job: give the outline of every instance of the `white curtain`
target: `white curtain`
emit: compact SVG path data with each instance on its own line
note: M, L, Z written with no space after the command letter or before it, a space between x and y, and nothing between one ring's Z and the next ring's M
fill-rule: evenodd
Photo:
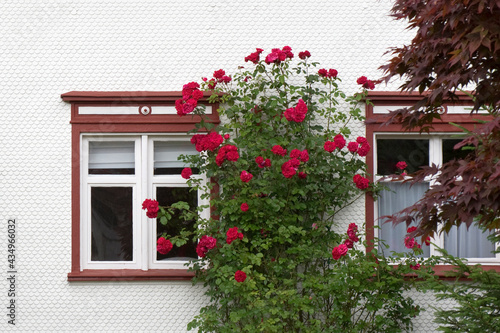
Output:
M154 168L183 168L188 166L183 162L178 160L178 158L181 154L188 155L195 155L199 154L196 150L194 145L187 141L154 141Z
M89 144L89 170L122 169L133 169L135 162L134 145L136 144L132 141L105 141L101 142L97 141L91 141Z
M444 247L451 255L464 258L492 258L496 256L492 253L495 249L495 245L486 238L493 232L484 232L476 226L472 225L467 229L466 225L462 225L459 227L453 227L448 234L445 234L444 241Z
M407 183L400 183L392 182L390 183L384 183L389 189L382 192L378 202L378 213L379 217L396 213L405 208L412 205L420 199L428 188L428 183L421 183L411 186ZM407 232L407 227L404 223L396 225L389 223L384 223L384 220L379 220L379 239L383 240L390 246L388 250L382 246L378 249L387 256L391 256L391 251L400 252L407 252L412 251L406 247L404 242ZM430 254L429 247L424 244L422 248L424 252L423 256L427 258ZM421 242L420 237L415 240L420 244Z

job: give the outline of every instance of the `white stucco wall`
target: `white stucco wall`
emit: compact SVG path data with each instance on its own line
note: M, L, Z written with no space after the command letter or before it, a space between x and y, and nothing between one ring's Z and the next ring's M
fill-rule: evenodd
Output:
M146 331L185 332L187 323L197 312L204 300L201 287L194 287L188 282L104 282L68 283L67 278L71 262L71 184L70 105L60 99L61 93L76 90L106 91L115 90L180 90L183 84L209 75L220 67L231 73L256 46L265 50L290 44L295 53L307 49L325 68L337 68L347 93L357 89L355 79L362 75L377 79L384 52L391 46L400 45L411 37L402 24L387 17L392 3L388 0L302 1L246 1L238 0L216 1L173 0L165 1L122 0L117 1L73 0L1 0L0 5L0 179L0 265L0 331ZM17 314L15 327L7 324L7 218L17 218ZM364 203L360 201L345 216L345 223L364 221ZM430 314L426 313L416 321L418 332L433 331ZM361 124L356 134L364 134ZM396 90L396 85L381 90ZM423 302L426 296L417 296Z

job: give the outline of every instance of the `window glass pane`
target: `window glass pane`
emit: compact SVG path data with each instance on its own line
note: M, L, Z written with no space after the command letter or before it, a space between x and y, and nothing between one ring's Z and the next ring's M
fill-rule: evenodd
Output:
M396 167L397 162L402 161L406 162L408 166L406 170L407 173L412 173L418 170L420 166L424 166L429 165L429 141L424 139L377 139L377 174L382 175L386 175L393 174L399 171Z
M132 215L133 209L133 192L132 187L91 187L91 261L133 261L133 219Z
M190 166L177 159L181 154L188 155L196 155L200 154L196 151L195 146L188 141L154 141L154 175L180 174L183 168ZM193 173L198 173L198 170L193 169Z
M127 141L105 142L91 141L89 144L89 174L134 174L135 160L134 145L136 144L132 141Z
M455 145L462 141L461 139L443 139L442 142L442 155L443 163L445 163L453 159L453 158L457 159L461 159L465 158L468 153L472 151L468 150L464 150L463 148L456 150L454 148Z
M192 210L196 209L198 203L197 192L195 191L190 191L190 188L186 187L157 187L157 200L161 206L169 206L174 203L179 201L183 201L187 202ZM168 254L164 255L157 252L157 260L186 260L197 259L196 248L197 242L189 242L181 247L174 246ZM163 233L167 233L170 236L178 235L182 229L193 230L194 228L194 220L186 221L176 216L174 216L168 223L166 226L162 225L157 218L157 240Z
M411 186L407 183L384 183L389 189L381 192L381 196L378 200L378 209L379 217L396 213L418 201L429 187L427 183L418 183ZM380 246L379 251L384 253L385 256L391 256L391 251L400 252L408 252L412 250L406 248L404 242L407 232L407 226L403 223L395 226L391 223L383 223L383 220L379 220L379 239L383 240L391 247L387 248ZM422 248L424 251L424 256L428 257L430 252L429 247L424 244ZM420 244L421 242L419 238L415 240Z
M492 231L484 232L476 226L472 225L467 229L466 225L462 225L459 227L453 226L448 234L445 233L444 242L444 249L448 251L448 253L454 256L465 258L493 258L496 256L493 252L495 249L495 245L486 238L493 233Z

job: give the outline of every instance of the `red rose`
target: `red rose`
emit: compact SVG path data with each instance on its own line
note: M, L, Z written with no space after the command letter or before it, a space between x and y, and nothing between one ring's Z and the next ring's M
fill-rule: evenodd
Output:
M196 145L195 146L196 150L200 152L209 150L213 151L221 145L223 141L223 137L219 134L215 132L212 132L206 135L198 134L194 135L191 139L191 143Z
M301 99L300 98L295 108L290 108L285 111L284 114L285 117L288 121L301 122L305 119L308 109L306 103Z
M187 179L189 179L192 174L193 174L191 168L187 167L188 168L184 168L181 173L182 178Z
M360 143L358 144L363 144L368 143L367 139L363 137L357 137L356 142Z
M199 257L203 258L205 257L208 250L213 249L216 245L216 239L212 237L204 235L205 236L202 236L198 243L196 250L197 253Z
M356 142L349 142L347 146L347 148L351 153L355 153L358 149L358 143Z
M344 242L344 243L347 247L348 248L350 249L353 248L354 244L352 240L350 239L346 239Z
M363 84L367 82L367 80L366 76L362 76L357 79L357 84L363 85Z
M285 178L292 178L297 172L297 170L300 164L300 161L297 159L296 158L292 158L292 159L284 163L281 168L282 170L282 174L283 174Z
M412 265L410 263L410 268L413 270L419 270L421 265L417 263L418 264Z
M146 215L150 218L156 218L159 210L159 204L156 200L146 199L145 199L142 205L142 209L145 210L143 209L147 210Z
M305 60L305 59L310 57L311 55L309 51L307 50L306 50L302 52L299 52L299 58L303 60Z
M216 79L212 79L208 81L207 88L211 90L215 89L216 85L217 85L217 81L214 80Z
M240 175L240 178L243 182L248 183L253 177L253 175L248 172L244 170L243 170Z
M355 175L353 178L353 181L356 185L356 187L363 190L369 187L369 180L359 175Z
M375 87L375 83L373 81L369 80L367 80L362 86L364 87L362 88L373 90Z
M414 226L410 227L407 229L407 232L408 234L413 232L418 229Z
M334 248L333 247L332 254L333 259L337 260L341 258L343 256L347 254L348 250L347 246L344 244L340 244L340 245Z
M243 282L245 281L247 277L246 273L240 270L236 271L234 276L236 281L239 282Z
M260 58L260 54L256 52L252 53L244 58L245 62L247 62L249 61L255 64L257 64L259 62Z
M428 247L431 243L431 238L429 237L427 237L424 242Z
M228 83L232 80L231 77L225 75L219 80L224 83Z
M336 78L338 74L338 71L334 69L329 69L328 73L328 77L331 78Z
M407 163L403 161L399 161L396 165L397 168L401 170L405 170L403 169L407 168Z
M339 252L341 256L342 256L346 255L348 251L348 246L347 248L346 244L342 244L338 245Z
M173 247L173 246L170 240L165 239L164 237L160 237L157 241L157 250L159 253L164 255L168 253Z
M197 100L203 97L203 92L199 90L195 90L194 92L193 90L192 97Z
M323 77L327 77L328 75L328 71L326 69L322 68L323 69L319 69L318 72L319 76Z
M246 203L242 203L240 207L241 211L245 212L248 211L249 207L250 206Z
M357 137L356 141L357 143L362 144L368 143L368 140L364 137L358 136L360 137Z
M287 58L292 59L294 56L295 55L291 52L292 50L290 46L285 46L282 48L282 52L285 53Z
M259 157L256 157L255 161L257 164L259 168L269 167L271 166L271 162L269 158L265 159L261 156L257 156Z
M302 179L306 179L307 175L307 174L303 172L299 172L298 175L298 177Z
M290 157L293 158L299 158L301 153L301 150L297 149L293 149L290 153Z
M216 79L220 79L225 75L225 71L221 69L218 69L220 70L214 71L213 76Z
M225 138L226 140L230 138L230 135L229 134L225 134L224 136L224 140Z
M305 163L306 162L309 160L309 155L307 150L306 149L302 151L299 158L301 161Z
M348 231L353 230L351 231L357 232L358 230L358 225L357 227L356 223L350 223L348 227Z
M229 228L226 234L227 238L226 237L226 242L227 244L231 244L234 240L239 239L243 239L243 234L239 232L237 227L232 227L234 228Z
M271 150L273 154L277 155L284 156L287 154L287 150L283 148L279 145L274 145Z
M331 153L332 152L334 151L336 147L334 143L335 142L327 141L326 141L324 145L324 150Z
M346 142L346 141L342 134L337 134L334 138L334 140L335 146L341 149L345 146Z
M358 155L362 157L366 156L370 150L371 147L370 146L368 143L363 143L358 149Z
M413 249L417 244L414 238L406 237L404 241L405 247L411 249Z

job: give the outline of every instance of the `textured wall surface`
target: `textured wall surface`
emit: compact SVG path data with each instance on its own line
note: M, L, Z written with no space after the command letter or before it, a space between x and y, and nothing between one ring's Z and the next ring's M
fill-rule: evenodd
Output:
M2 223L0 234L0 270L2 278L0 285L0 331L146 331L185 332L187 323L205 301L202 288L179 282L133 282L69 283L66 276L70 270L71 220L71 186L70 105L60 100L60 94L74 90L106 91L115 90L180 90L183 84L209 75L220 67L231 73L255 47L269 49L290 45L296 53L307 48L324 67L338 69L345 91L352 92L356 89L355 79L362 75L377 79L387 47L401 45L411 37L403 25L389 18L390 0L301 1L250 1L234 0L218 1L170 0L166 1L20 0L1 0L0 5L0 36L2 48L0 56L0 216ZM9 217L17 218L17 326L7 325L6 310L7 271L6 252L7 237L6 222ZM364 204L361 200L343 215L341 223L364 222ZM426 312L416 322L418 332L432 332L431 313ZM425 304L428 297L418 294L417 299ZM363 134L365 129L359 124L355 134ZM395 84L382 90L397 89Z

